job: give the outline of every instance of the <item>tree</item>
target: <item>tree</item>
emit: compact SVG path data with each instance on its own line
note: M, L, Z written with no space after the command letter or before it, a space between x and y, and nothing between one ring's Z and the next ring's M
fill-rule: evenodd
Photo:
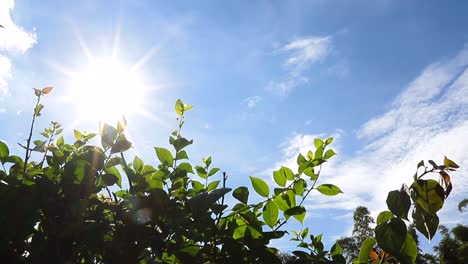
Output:
M433 248L437 252L439 261L444 264L461 263L468 263L468 226L457 224L451 231L446 227L442 225L439 227L442 238L438 245Z
M345 237L341 238L337 241L343 249L344 256L345 256L348 262L350 262L355 259L359 256L360 246L364 241L366 239L374 236L374 230L370 226L374 223L374 219L370 215L370 211L366 208L368 207L360 206L355 209L353 216L354 225L351 237Z

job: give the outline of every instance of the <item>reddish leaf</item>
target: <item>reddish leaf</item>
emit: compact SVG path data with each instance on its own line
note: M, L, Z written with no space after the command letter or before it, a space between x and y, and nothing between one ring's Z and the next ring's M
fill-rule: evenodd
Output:
M42 89L42 93L45 94L46 94L50 93L53 88L54 87L46 87Z

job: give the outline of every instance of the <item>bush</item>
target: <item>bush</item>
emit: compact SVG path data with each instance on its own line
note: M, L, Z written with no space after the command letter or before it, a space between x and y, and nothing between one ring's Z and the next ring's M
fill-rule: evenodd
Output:
M123 118L115 127L104 123L100 129L100 147L89 143L96 135L74 130L74 143L65 142L60 124L55 122L41 134L45 139L32 141L32 134L36 118L40 116L43 106L39 100L53 89L48 87L41 90L35 89L37 100L23 159L10 153L7 144L0 142L0 213L0 257L4 263L281 263L279 250L269 246L271 241L283 237L287 231L282 228L291 218L302 223L306 214L303 204L312 191L325 195L338 195L342 190L333 184L319 184L321 167L336 153L329 148L333 138L315 140L315 150L297 157L298 172L284 166L272 174L277 185L274 189L258 178L250 177L253 189L263 200L257 203L249 202L250 191L243 185L232 190L227 184L228 175L213 166L211 157L205 158L202 164L195 166L191 164L185 148L194 142L181 135L186 113L193 107L178 100L175 105L175 111L178 116L178 127L168 139L174 150L156 147L157 166L147 164L136 155L130 163L124 153L133 146L124 135L126 122ZM380 214L377 220L376 237L365 240L357 263L366 263L378 254L371 249L376 242L385 252L381 258L401 260L403 264L413 262L416 255L411 236L407 235L406 220L411 205L410 194L415 206L413 216L417 229L430 239L439 225L436 212L440 209L452 186L447 172L459 167L447 158L442 166L431 162L431 170L419 163L425 169L422 175L415 175L415 180L411 187L389 193L387 201L390 210ZM309 235L306 228L292 233L301 250L294 251L291 263L345 263L340 245L335 243L330 250L325 250L320 236ZM420 178L430 172L439 172L443 180L444 188L435 181ZM225 204L225 197L229 192L237 200L237 204ZM42 153L41 161L30 161L32 151ZM122 187L122 176L128 180L128 189Z

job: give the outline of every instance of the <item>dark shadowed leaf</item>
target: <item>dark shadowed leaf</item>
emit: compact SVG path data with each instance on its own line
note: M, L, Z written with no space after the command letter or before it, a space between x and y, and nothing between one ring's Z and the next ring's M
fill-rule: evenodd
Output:
M392 218L389 222L379 225L375 228L376 240L379 245L384 251L388 252L393 255L398 255L400 252L406 239L407 231L405 223L401 219L397 218Z
M245 204L249 203L248 202L249 191L247 187L242 186L237 188L236 188L233 193L233 197L240 201L241 202Z
M388 193L388 194L386 202L389 209L396 216L404 219L407 220L408 212L410 208L411 204L411 200L409 195L404 191L400 191L396 190Z
M439 224L439 219L437 215L435 214L431 214L429 213L418 205L417 204L413 210L413 212L412 216L416 225L416 229L424 235L427 239L431 240L434 236L436 231Z

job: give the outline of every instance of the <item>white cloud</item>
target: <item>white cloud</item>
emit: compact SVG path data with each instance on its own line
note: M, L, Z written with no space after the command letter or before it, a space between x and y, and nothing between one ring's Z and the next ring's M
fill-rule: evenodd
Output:
M429 66L397 97L388 111L381 116L371 119L362 126L357 136L369 140L367 144L350 158L344 159L337 155L335 163L326 164L320 179L321 183L333 183L340 187L345 193L334 197L326 197L314 194L313 203L308 204L308 208L330 208L352 210L359 205L367 206L374 214L386 208L386 197L389 191L399 189L403 183L410 184L418 162L423 159L434 159L437 163L441 163L445 154L462 166L458 172L453 173L452 178L454 188L441 214L441 223L448 223L462 219L455 206L468 192L468 45L454 58L448 61L435 63ZM313 149L313 135L296 135L285 144L283 160L275 164L272 169L276 169L281 163L295 168L295 157L299 151L303 153L309 149Z
M279 51L288 54L285 64L288 69L287 77L281 81L271 81L265 88L277 95L284 96L288 95L293 89L308 82L308 77L303 76L303 72L313 64L323 59L328 56L331 50L331 37L327 36L325 37L308 37L296 40L289 43L280 49Z
M251 109L257 106L257 104L263 99L259 96L251 96L253 97L249 97L243 100L242 103L243 104L247 105L247 107Z
M14 23L11 17L11 13L14 8L15 0L2 0L0 3L0 25L4 26L0 30L0 51L7 52L12 54L17 53L24 53L37 42L36 33L29 33ZM0 54L0 96L8 94L8 80L12 78L11 68L12 68L10 59L3 54Z
M303 66L314 63L325 57L329 53L331 41L330 37L309 37L307 38L299 39L288 44L282 48L283 51L292 52L286 62L288 65L299 66Z

